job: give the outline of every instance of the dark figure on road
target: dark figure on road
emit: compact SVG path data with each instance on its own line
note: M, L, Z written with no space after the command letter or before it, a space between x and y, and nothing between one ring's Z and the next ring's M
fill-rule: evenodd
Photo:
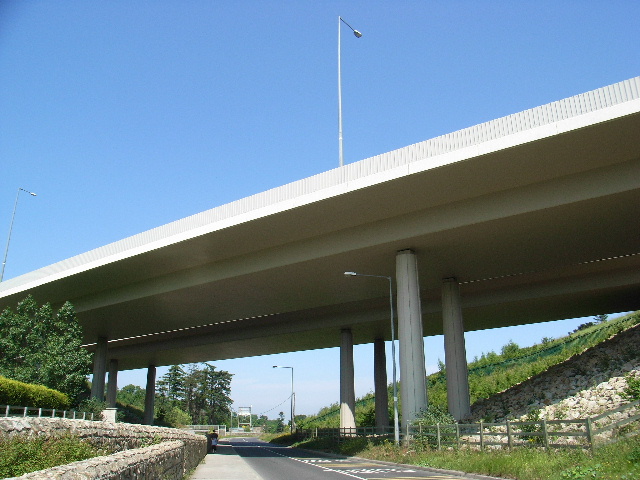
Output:
M210 442L211 448L214 454L217 450L218 438L218 435L216 431L213 431L210 435Z

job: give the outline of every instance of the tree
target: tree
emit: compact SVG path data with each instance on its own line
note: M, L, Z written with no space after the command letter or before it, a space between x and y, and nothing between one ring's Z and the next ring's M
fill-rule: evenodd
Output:
M67 301L56 313L48 303L39 307L31 295L19 303L15 312L6 308L0 315L0 375L23 382L43 385L67 394L76 406L87 389L87 377L91 371L91 354L82 348L82 331L75 314L73 306Z
M159 415L166 417L177 408L189 415L194 424L224 424L229 417L231 404L230 389L232 374L222 370L216 370L215 366L204 363L202 369L192 364L187 372L180 366L173 366L158 382L158 397Z
M602 315L598 315L593 318L595 322L599 324L607 321L608 317L608 315L606 314L600 314Z
M117 401L123 404L130 405L139 408L144 409L145 397L146 393L144 389L136 385L130 384L125 386L118 390L117 395Z

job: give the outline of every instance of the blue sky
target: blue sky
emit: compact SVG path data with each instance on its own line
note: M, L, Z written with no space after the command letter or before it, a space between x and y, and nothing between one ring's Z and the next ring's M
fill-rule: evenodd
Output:
M214 1L35 1L0 0L0 235L7 235L18 186L39 194L35 198L21 193L4 278L10 278L143 231L338 166L337 113L337 22L339 14L364 35L357 40L344 25L342 29L342 65L345 163L350 163L439 135L640 75L639 33L640 1L543 1ZM232 394L237 406L253 405L255 414L267 411L288 397L290 371L271 369L272 364L295 365L298 413L311 413L338 399L337 350L214 363L235 375ZM510 339L524 345L572 331L581 319L497 332L480 332L466 336L470 357L499 348ZM372 389L371 346L356 348L357 396ZM427 339L427 363L432 368L443 355L441 338ZM121 383L144 383L144 373L121 374Z

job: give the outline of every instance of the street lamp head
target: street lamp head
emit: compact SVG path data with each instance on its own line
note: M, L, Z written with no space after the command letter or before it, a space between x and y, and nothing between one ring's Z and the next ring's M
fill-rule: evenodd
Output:
M347 271L348 272L344 272L344 276L348 277L351 276L355 276L359 275L355 272Z
M358 38L361 38L362 37L362 33L361 32L357 30L353 30L354 35Z
M31 194L29 195L36 196L37 196L37 194L33 192L28 192Z

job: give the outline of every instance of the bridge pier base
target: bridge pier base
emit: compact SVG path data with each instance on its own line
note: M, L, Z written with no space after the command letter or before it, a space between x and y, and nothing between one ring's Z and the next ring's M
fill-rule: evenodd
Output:
M355 397L354 374L353 345L353 336L350 329L342 329L341 334L340 363L340 427L342 435L351 433L351 429L356 429L355 416ZM353 430L354 435L356 430Z
M427 407L426 374L422 320L421 303L418 276L417 257L412 250L397 251L396 260L398 326L399 353L400 357L400 375L402 406L402 427L404 431L407 425L416 418L421 410Z
M458 421L470 415L470 401L468 371L464 334L464 327L459 289L459 284L455 278L448 278L443 280L442 291L442 303L445 356L448 408L451 415Z

